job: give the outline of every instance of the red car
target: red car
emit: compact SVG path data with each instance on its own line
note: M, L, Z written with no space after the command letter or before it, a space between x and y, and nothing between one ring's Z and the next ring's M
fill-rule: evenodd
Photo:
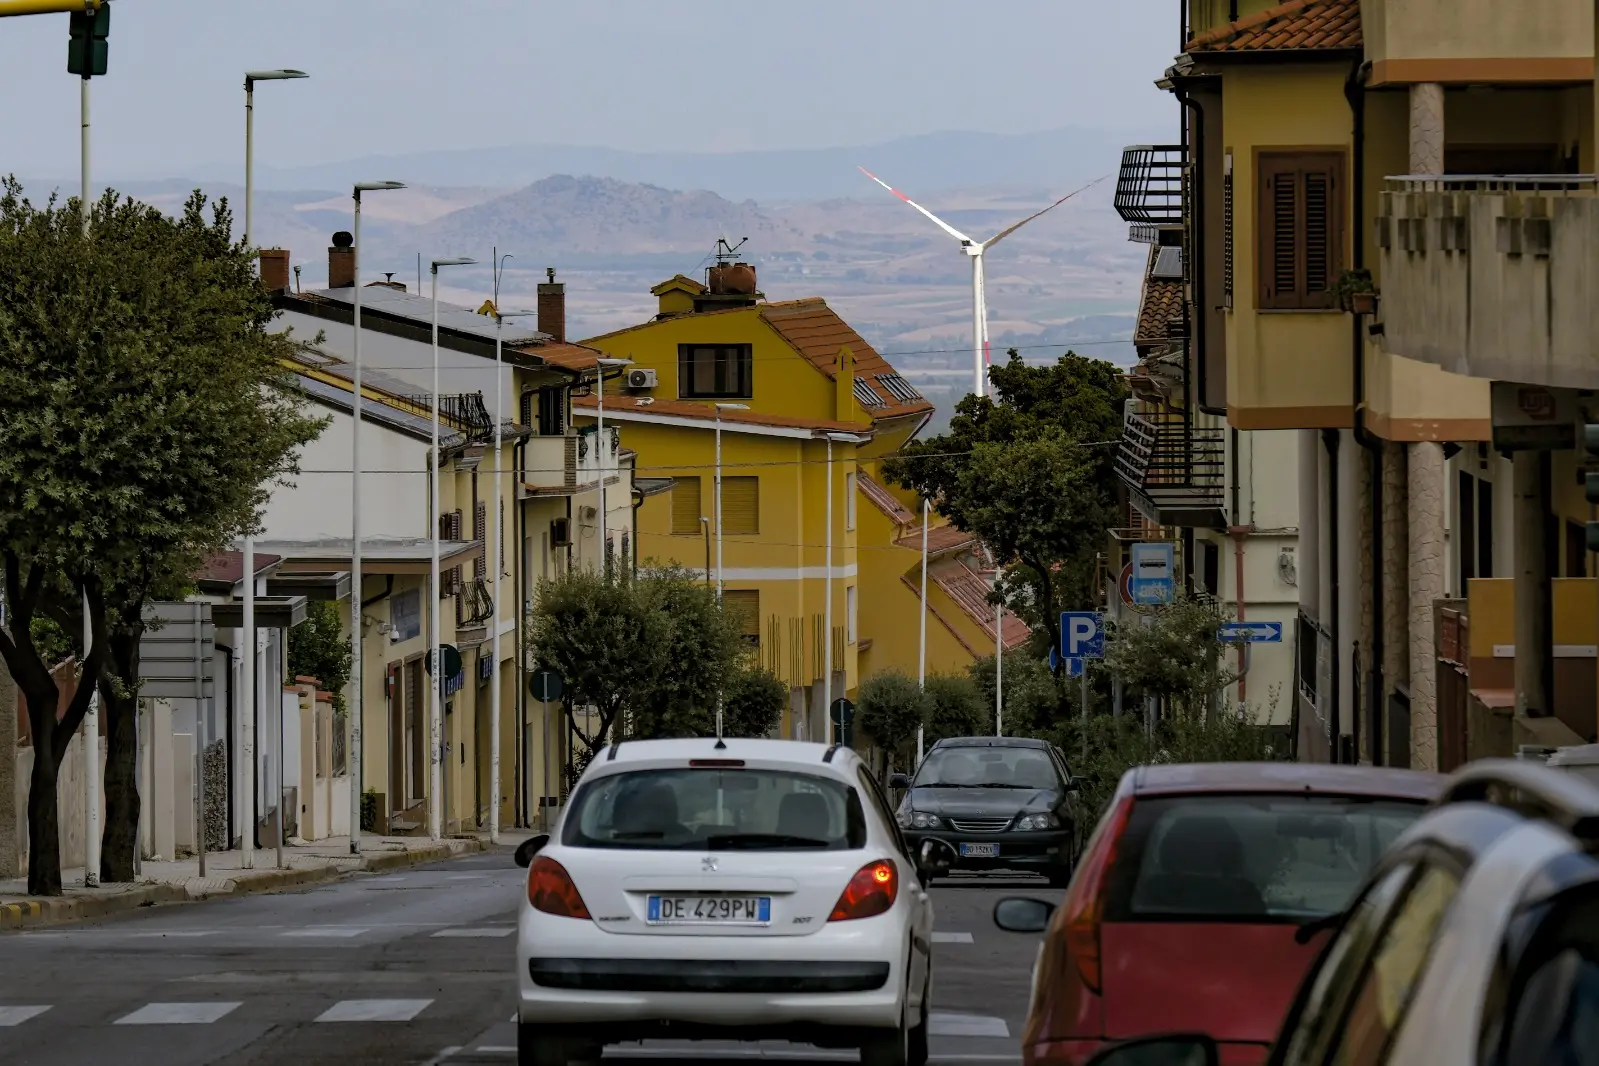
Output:
M1087 846L1061 906L1024 897L1003 900L995 907L995 924L1013 932L1046 932L1034 977L1033 997L1022 1046L1024 1066L1079 1066L1110 1043L1159 1032L1198 1032L1219 1042L1223 1066L1251 1066L1263 1062L1296 991L1330 930L1387 847L1441 791L1444 778L1435 774L1367 767L1274 763L1149 765L1126 772Z

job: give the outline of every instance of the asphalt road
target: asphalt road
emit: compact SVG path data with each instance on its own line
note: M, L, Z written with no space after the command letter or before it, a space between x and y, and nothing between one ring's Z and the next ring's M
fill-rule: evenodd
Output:
M385 875L364 875L302 891L141 910L115 919L0 935L0 1061L10 1066L70 1066L111 1063L119 1066L448 1064L511 1063L515 1056L513 960L515 911L524 876L505 849ZM1055 896L1042 881L955 880L938 882L932 1053L935 1062L1015 1063L1037 940L999 932L988 917L996 898L1014 892ZM830 1063L855 1060L854 1054L788 1045L677 1045L662 1043L610 1049L606 1059L649 1059L664 1066L716 1059Z

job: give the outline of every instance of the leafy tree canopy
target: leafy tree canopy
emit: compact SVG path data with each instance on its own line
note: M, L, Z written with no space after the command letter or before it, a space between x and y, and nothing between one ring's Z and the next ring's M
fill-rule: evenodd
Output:
M1004 731L1009 736L1040 736L1051 727L1062 713L1063 703L1061 690L1046 661L1025 649L1005 653L1003 661L1003 695ZM969 671L984 706L991 714L995 699L995 660L992 655L973 661Z
M329 601L313 601L307 605L307 618L288 633L287 664L289 677L306 676L315 678L321 687L332 694L335 712L342 715L346 705L344 692L352 673L352 659L349 638L343 631L339 604Z
M1239 678L1235 670L1229 670L1223 653L1239 644L1222 640L1220 630L1226 620L1217 606L1194 599L1183 599L1155 611L1143 625L1136 620L1117 626L1106 645L1105 664L1129 686L1165 700L1179 714L1204 715L1219 694Z
M889 755L901 754L914 743L917 733L926 723L929 700L916 680L897 670L875 673L861 684L857 704L857 721L861 730Z
M936 741L948 738L992 735L993 731L992 701L984 703L979 689L968 674L930 674L926 679L925 687L928 700L925 741L929 746Z

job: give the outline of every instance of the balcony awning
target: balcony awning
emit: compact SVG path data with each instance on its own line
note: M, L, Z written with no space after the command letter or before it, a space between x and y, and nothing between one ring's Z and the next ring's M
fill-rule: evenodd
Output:
M258 541L255 549L278 555L283 559L278 572L284 576L295 573L319 573L350 568L353 562L352 537L329 537L303 540ZM406 538L362 537L362 567L365 574L388 575L427 574L431 568L433 541L427 538ZM470 560L483 550L483 541L440 541L440 567L446 569Z

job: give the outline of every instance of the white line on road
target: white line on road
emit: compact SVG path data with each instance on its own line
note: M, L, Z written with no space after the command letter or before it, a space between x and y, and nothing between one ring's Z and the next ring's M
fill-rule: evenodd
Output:
M115 1024L124 1025L182 1024L212 1024L242 1005L238 1002L189 1002L185 1003L151 1003L118 1020Z
M0 1006L0 1027L9 1027L18 1025L49 1010L50 1006Z
M1009 1038L1009 1029L1003 1018L987 1016L934 1012L929 1014L929 1035L936 1037L966 1037Z
M432 999L373 999L369 1000L347 1000L336 1004L314 1020L318 1022L407 1022L412 1020L432 1003Z
M130 933L133 937L142 939L171 937L180 938L198 938L214 935L214 931L159 931L155 932L140 932Z
M287 930L279 935L286 937L307 938L352 938L360 936L368 932L368 928L338 927L315 927L311 928Z
M933 943L953 943L968 944L973 943L973 935L968 932L938 932L934 931L931 937Z
M467 927L465 928L448 928L439 930L431 934L431 938L496 938L508 936L517 931L512 927L491 928L481 927Z

